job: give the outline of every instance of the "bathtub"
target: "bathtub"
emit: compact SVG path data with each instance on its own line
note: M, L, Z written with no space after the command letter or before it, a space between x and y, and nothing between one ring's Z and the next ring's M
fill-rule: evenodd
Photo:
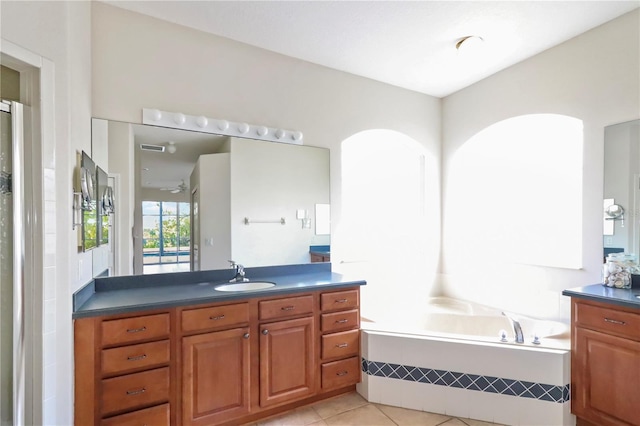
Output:
M422 312L390 311L376 318L361 318L362 381L357 388L359 393L371 402L509 425L575 425L575 419L570 412L570 329L568 324L518 316L526 342L519 344L514 342L514 331L508 319L501 311L473 303L443 297L432 298ZM501 334L506 333L508 342L500 342ZM538 336L539 344L533 344L533 336Z

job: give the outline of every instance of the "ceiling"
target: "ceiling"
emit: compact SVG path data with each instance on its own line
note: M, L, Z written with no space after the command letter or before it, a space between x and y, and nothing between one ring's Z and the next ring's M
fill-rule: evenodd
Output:
M185 187L189 187L189 181L192 170L200 155L220 152L223 144L228 137L204 133L144 125L134 124L133 127L136 149L140 157L140 180L142 188L162 189L171 190L176 188L184 181ZM162 152L153 152L141 150L139 144L157 145L167 147L170 141L175 143L176 153Z
M106 3L328 67L437 97L444 97L514 64L576 36L640 6L640 0L626 1L231 1L106 1ZM456 42L468 35L476 35L485 39L480 53L471 57L458 54L455 48Z

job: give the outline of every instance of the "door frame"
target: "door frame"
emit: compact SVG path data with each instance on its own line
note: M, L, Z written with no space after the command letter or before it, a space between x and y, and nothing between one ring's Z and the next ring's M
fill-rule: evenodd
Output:
M43 351L56 352L55 339L50 340L52 347L47 346L47 342L43 337L44 304L43 299L44 256L43 197L43 151L45 147L52 151L55 147L54 72L53 62L4 39L0 39L0 64L20 72L20 102L31 109L30 120L25 116L24 161L24 183L25 193L23 210L25 218L22 231L24 235L24 265L30 265L24 268L24 312L25 386L22 407L14 416L18 415L18 424L43 424Z

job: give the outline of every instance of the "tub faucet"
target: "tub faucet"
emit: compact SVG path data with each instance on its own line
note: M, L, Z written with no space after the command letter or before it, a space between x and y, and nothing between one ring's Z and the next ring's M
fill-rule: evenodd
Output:
M502 311L502 315L506 316L510 322L513 328L515 335L515 342L518 343L524 343L524 337L522 329L520 323L512 316Z
M230 267L235 269L235 276L229 282L235 283L236 282L246 282L250 280L246 278L245 277L244 266L235 262L236 261L230 260L229 261L231 265L232 266Z

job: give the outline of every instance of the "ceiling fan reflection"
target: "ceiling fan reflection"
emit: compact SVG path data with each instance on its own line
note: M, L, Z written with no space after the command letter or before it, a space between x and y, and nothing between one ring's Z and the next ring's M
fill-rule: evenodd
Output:
M174 194L179 193L185 192L187 188L187 184L186 186L184 179L179 185L178 185L174 187L168 187L160 188L161 191L169 191Z

